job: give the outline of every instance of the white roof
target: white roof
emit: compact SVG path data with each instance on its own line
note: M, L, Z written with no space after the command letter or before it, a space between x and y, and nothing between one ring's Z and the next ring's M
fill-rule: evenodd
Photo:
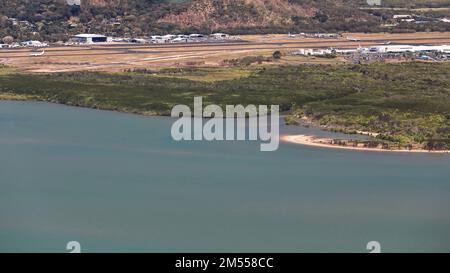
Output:
M81 5L81 0L66 0L67 4L70 5L79 5L77 6Z
M410 51L414 52L429 51L441 51L441 52L450 50L450 46L446 45L429 46L427 45L414 46L410 45L387 45L385 46L379 46L371 47L371 49L381 51L391 52L396 51Z
M105 38L106 36L98 34L77 34L79 35L75 35L74 37L81 38Z
M42 43L40 41L32 40L27 40L29 41L25 41L22 43Z
M409 18L413 16L411 15L404 14L400 14L398 15L393 15L394 20L396 18Z

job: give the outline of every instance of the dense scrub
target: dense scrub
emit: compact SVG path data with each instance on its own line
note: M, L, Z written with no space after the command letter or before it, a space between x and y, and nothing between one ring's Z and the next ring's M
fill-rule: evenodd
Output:
M405 63L401 64L342 65L307 65L279 67L275 66L240 67L228 68L180 69L165 70L154 74L129 72L116 74L85 72L50 74L25 74L14 72L5 73L9 68L0 68L0 95L7 97L14 95L74 105L148 114L168 115L173 105L182 103L192 105L194 96L204 96L204 104L215 103L220 105L233 104L279 104L283 111L288 111L298 117L307 116L315 122L332 129L347 131L368 131L381 133L380 138L392 142L404 144L415 143L425 143L431 140L438 145L446 145L449 149L450 129L450 63Z

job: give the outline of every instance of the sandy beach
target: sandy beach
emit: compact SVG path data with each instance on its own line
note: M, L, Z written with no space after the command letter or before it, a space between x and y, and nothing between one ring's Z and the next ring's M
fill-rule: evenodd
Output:
M301 135L285 135L281 137L282 141L295 144L310 146L316 147L337 149L350 150L370 152L385 152L408 153L425 153L446 154L450 154L450 151L431 151L420 149L414 149L410 150L404 149L391 149L373 148L361 147L343 146L331 144L332 138L322 138L313 136Z

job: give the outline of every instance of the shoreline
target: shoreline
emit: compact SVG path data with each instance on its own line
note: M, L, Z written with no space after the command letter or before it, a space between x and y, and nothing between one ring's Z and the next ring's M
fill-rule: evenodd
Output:
M450 150L431 151L422 149L414 149L410 150L404 149L388 149L376 148L358 147L344 146L336 145L328 143L333 139L329 138L324 138L312 136L304 135L285 135L280 137L280 141L281 140L288 143L307 146L324 148L331 149L349 150L365 152L379 152L402 153L406 153L439 154L450 154Z
M438 150L432 151L421 149L414 149L410 150L404 149L389 149L377 148L357 147L336 145L328 143L334 139L313 136L309 135L280 135L280 140L284 142L299 145L331 149L350 150L364 152L379 152L402 153L411 153L434 154L450 154L450 150ZM98 107L93 107L86 105L76 105L54 101L46 100L38 97L16 96L15 94L9 97L0 96L0 101L4 101L41 102L80 108L84 108L93 110L108 111L119 113L151 117L170 117L170 116L155 112L144 112L125 109L114 109Z
M25 95L24 96L20 95L13 95L8 97L6 96L2 96L2 93L0 91L0 101L6 102L10 101L11 102L33 102L46 103L64 106L68 107L72 107L93 110L114 112L117 113L128 114L147 117L170 117L170 115L168 114L158 112L142 111L133 109L119 108L112 108L108 107L84 105L78 104L68 103L50 100L45 99L38 97L29 97Z

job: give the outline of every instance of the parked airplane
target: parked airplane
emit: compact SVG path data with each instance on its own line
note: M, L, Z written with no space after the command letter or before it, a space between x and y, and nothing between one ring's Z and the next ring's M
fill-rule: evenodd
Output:
M354 42L358 42L361 40L359 38L353 37L346 37L346 39Z
M31 53L30 56L34 57L43 56L45 54L45 50L41 51L43 52L37 53Z

